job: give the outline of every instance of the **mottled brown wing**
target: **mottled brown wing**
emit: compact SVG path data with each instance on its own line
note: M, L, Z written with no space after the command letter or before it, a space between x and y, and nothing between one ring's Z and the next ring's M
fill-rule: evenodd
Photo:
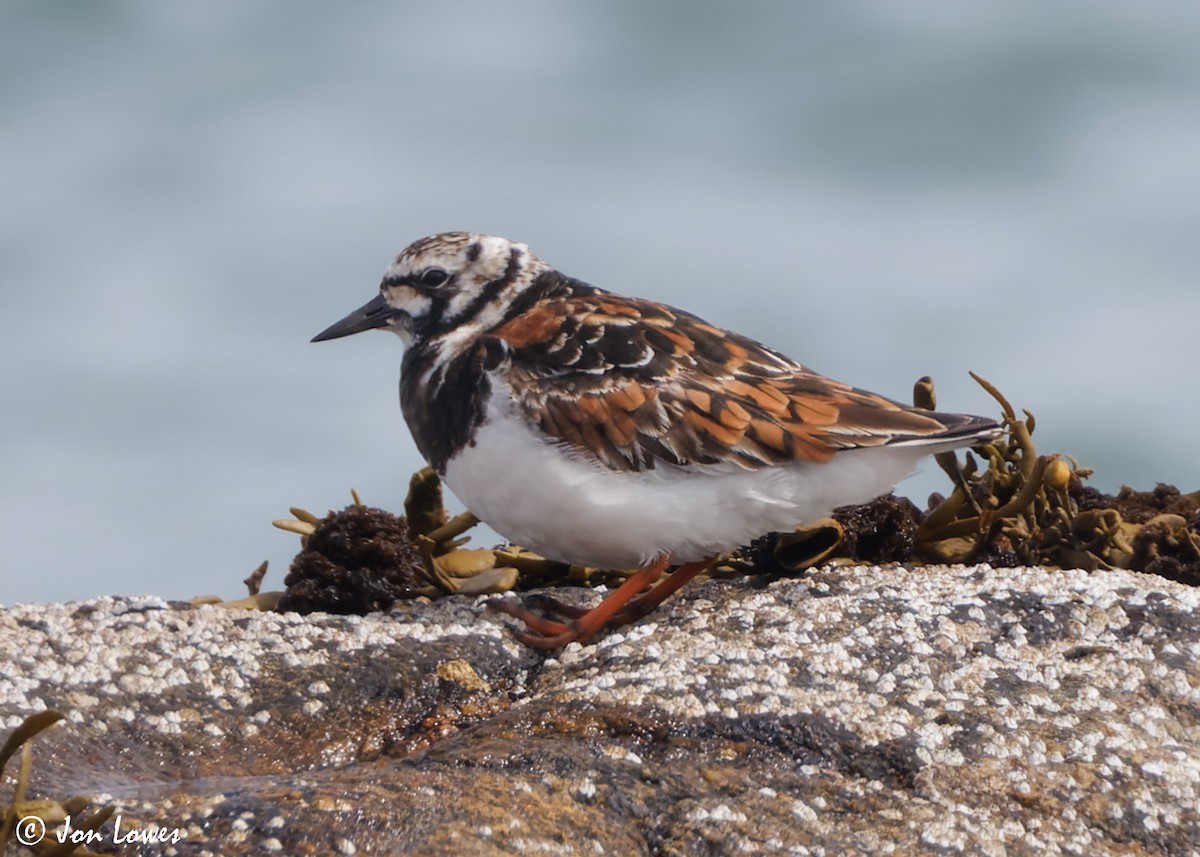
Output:
M494 332L508 358L506 374L522 410L542 432L616 470L644 470L660 462L708 465L731 461L749 470L792 460L828 461L838 450L945 436L952 430L945 415L916 411L884 398L823 377L752 340L714 327L687 313L660 304L602 293L552 298L513 319Z

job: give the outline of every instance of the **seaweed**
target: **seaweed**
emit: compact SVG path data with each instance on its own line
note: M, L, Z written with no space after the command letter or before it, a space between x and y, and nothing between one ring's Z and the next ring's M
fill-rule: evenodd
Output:
M29 852L44 857L99 857L95 853L84 848L76 841L81 837L90 841L89 835L99 830L116 811L110 806L101 807L89 815L80 817L90 804L89 799L79 796L60 801L49 799L30 800L26 796L32 764L32 738L68 716L59 710L47 709L29 716L11 732L0 751L0 776L12 757L20 752L21 758L12 797L7 805L0 804L0 854L6 853L10 842L14 841L28 848ZM73 836L61 842L52 828L69 820Z

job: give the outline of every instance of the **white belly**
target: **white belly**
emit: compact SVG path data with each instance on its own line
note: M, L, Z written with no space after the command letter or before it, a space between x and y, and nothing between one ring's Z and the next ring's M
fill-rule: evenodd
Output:
M845 451L826 464L800 462L749 471L736 466L680 467L661 463L652 470L634 473L611 471L545 439L515 413L502 391L489 404L488 421L479 428L475 441L447 463L446 482L458 497L478 517L513 542L554 560L605 568L636 568L665 553L676 563L699 560L736 548L769 531L788 531L802 523L825 515L838 506L865 502L893 488L929 450L891 447Z

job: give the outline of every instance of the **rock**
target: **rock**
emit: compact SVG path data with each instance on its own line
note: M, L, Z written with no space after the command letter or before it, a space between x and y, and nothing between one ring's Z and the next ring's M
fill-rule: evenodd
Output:
M692 584L645 621L548 658L515 644L502 622L467 596L399 606L367 617L254 613L175 605L152 598L105 598L78 604L22 605L0 611L0 717L6 730L42 707L62 708L71 718L35 739L31 797L92 793L119 810L122 831L181 831L180 841L109 845L120 854L660 854L1200 854L1200 591L1137 573L980 568L829 568L759 588L749 579ZM578 600L596 600L599 593L575 589Z

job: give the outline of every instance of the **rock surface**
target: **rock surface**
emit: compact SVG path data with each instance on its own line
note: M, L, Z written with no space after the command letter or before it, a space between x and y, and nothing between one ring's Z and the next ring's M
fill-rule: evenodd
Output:
M120 809L122 831L180 831L180 841L111 844L112 821L92 850L128 854L799 854L1200 854L1200 591L1136 573L983 568L830 568L762 587L747 579L692 584L644 622L548 658L515 644L502 621L465 596L403 606L365 618L252 613L174 605L152 598L101 599L77 604L22 605L0 611L0 722L7 730L41 707L62 708L71 717L35 739L31 793L57 798L86 792ZM577 600L597 599L599 593L575 590Z

